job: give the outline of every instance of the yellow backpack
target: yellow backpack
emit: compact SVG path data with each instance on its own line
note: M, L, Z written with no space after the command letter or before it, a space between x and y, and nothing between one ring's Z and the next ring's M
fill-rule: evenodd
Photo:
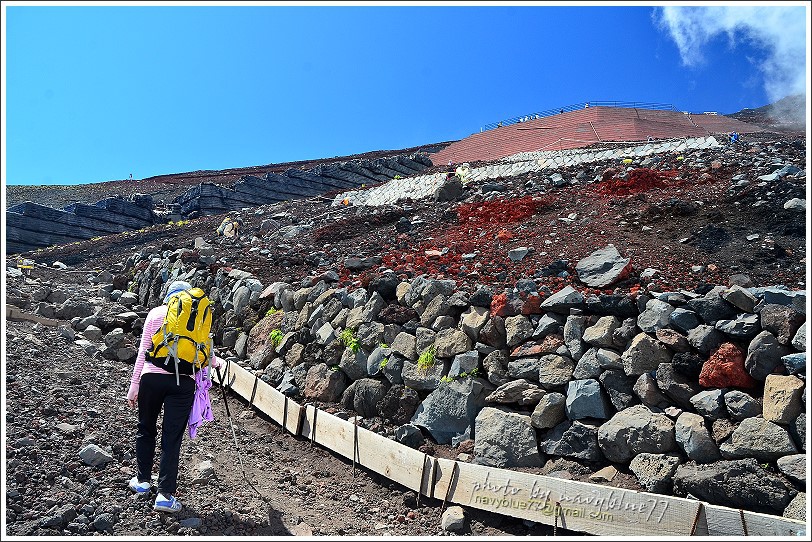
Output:
M163 365L167 371L174 363L177 383L179 384L179 374L193 374L209 365L213 352L213 342L210 334L212 319L212 310L210 301L201 288L190 288L172 296L168 303L166 316L162 325L152 337L153 346L146 354L147 359L157 365Z

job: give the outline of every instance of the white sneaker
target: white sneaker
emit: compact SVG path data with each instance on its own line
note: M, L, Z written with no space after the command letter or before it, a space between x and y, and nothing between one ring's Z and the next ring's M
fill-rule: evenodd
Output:
M171 513L178 512L182 507L181 503L173 496L165 497L163 494L159 493L156 498L153 509L157 511L162 511Z
M143 494L149 492L151 488L151 482L139 482L137 477L133 477L129 482L128 487L133 491L138 494Z

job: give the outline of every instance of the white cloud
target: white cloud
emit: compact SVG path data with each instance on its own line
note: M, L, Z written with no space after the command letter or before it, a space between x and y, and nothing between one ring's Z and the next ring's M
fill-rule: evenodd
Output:
M756 62L764 77L764 87L770 99L774 101L791 94L805 94L807 77L806 70L807 63L806 54L807 41L806 30L807 13L805 6L740 6L686 7L664 6L655 13L655 19L663 30L667 30L679 49L682 61L688 67L700 66L705 61L701 50L711 39L725 33L734 49L737 43L746 40L755 43L763 52L763 57Z

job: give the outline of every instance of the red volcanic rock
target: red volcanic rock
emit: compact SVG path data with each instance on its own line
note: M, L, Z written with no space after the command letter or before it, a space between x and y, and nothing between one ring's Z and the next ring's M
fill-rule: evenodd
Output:
M521 311L521 314L526 315L537 314L541 314L540 306L542 302L542 298L537 294L526 295Z
M757 383L747 372L744 366L744 353L735 345L731 343L723 343L704 364L699 376L699 383L702 387L711 388L724 388L728 387L739 388L754 388Z
M540 342L528 342L518 346L511 352L510 356L514 358L539 356L543 354L554 353L565 343L562 335L549 335Z
M522 313L524 303L516 294L510 295L506 293L502 293L494 296L491 305L491 315L500 316L504 317L509 316L514 316Z

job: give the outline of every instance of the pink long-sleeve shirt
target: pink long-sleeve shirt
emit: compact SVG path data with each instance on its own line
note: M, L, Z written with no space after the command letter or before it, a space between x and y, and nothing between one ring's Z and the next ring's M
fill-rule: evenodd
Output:
M129 401L137 398L140 385L141 375L149 373L170 374L174 374L159 367L151 363L145 363L145 353L153 347L152 336L156 333L163 323L168 306L164 304L152 309L148 314L145 321L138 352L132 375L129 389L126 397ZM218 367L222 366L222 360L213 355L212 358L212 367ZM190 375L180 375L185 377L194 378Z

